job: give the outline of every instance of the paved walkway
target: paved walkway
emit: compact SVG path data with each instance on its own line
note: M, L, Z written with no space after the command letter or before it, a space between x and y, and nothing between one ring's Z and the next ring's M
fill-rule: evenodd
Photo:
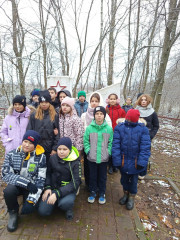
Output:
M87 202L88 192L85 190L84 183L82 183L80 193L76 199L74 211L74 219L68 222L65 218L64 213L58 210L51 216L46 218L42 218L35 213L28 215L19 217L19 228L13 233L9 233L6 228L8 216L4 201L3 199L2 188L0 194L0 239L5 240L45 240L50 239L83 240L133 240L138 239L137 234L142 233L139 229L141 225L138 226L139 222L138 218L136 214L136 210L132 211L125 210L125 206L121 206L117 203L121 195L122 197L122 189L119 182L120 174L118 172L112 176L108 175L106 196L107 202L103 205L99 205L97 199L94 204L90 204ZM138 229L139 233L135 231Z

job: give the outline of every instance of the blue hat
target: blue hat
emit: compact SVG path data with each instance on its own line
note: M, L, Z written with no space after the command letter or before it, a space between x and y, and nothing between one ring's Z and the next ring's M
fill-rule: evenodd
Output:
M36 95L39 96L40 94L39 95L39 90L34 90L34 92L33 90L31 94L32 96L32 97Z
M27 130L23 137L23 140L21 141L27 140L34 144L35 148L36 147L41 137L40 137L39 133L33 130Z
M72 147L72 142L70 138L68 137L63 137L59 139L57 145L57 149L60 145L64 145L65 146L71 151Z

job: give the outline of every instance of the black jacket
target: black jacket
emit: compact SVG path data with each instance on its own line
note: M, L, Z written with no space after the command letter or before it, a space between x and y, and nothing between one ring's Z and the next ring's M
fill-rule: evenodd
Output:
M39 145L40 145L44 148L46 153L50 153L53 150L57 151L56 150L56 148L59 137L58 134L56 137L54 134L54 129L57 128L59 129L59 118L57 114L56 113L55 120L51 122L48 110L46 111L44 111L44 116L43 120L35 119L35 113L34 113L30 115L30 119L27 128L27 130L32 130L36 131L40 134L41 138Z
M72 147L72 150L70 154L67 158L63 160L63 159L59 158L57 154L51 156L49 162L48 162L46 178L45 186L45 190L49 189L53 190L54 194L55 192L58 199L65 196L71 193L76 193L78 189L81 182L81 164L80 162L78 150L74 147Z
M153 112L152 114L147 117L142 117L146 120L147 124L146 126L149 130L149 132L151 140L154 138L159 128L159 122L158 117L156 112Z

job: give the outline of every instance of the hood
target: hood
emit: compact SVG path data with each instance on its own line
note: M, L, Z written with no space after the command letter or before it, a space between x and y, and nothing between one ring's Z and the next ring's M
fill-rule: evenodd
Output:
M146 126L147 123L145 119L141 118L139 118L138 123L142 123ZM118 120L117 118L116 124L122 123L125 122L125 118L119 118Z
M30 153L29 151L28 154L26 158L23 160L27 160L31 157L30 156L35 154L37 155L40 155L44 153L45 151L43 147L39 145L37 145L35 150L34 151ZM17 151L22 151L22 145L20 145L17 149Z
M72 145L72 149L70 153L67 157L62 160L66 161L74 161L79 157L79 153L77 149L73 146Z
M60 90L57 94L57 97L59 100L59 96L61 92L64 92L67 96L71 98L72 96L69 90L63 89L64 90Z
M25 110L25 111L21 113L16 112L14 109L13 105L11 105L8 109L8 115L12 115L18 117L20 116L25 117L29 117L31 113L31 111L28 105L27 107L26 105Z
M97 93L100 97L100 101L99 106L104 106L104 101L102 96L99 92L95 91L96 92L92 92L90 95L89 100L89 104L90 106L90 102L91 96L95 93Z

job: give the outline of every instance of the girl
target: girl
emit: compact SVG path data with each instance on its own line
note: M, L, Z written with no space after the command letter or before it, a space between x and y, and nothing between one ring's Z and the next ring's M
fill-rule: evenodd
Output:
M81 115L81 118L84 128L85 131L88 125L89 126L92 121L93 119L94 121L94 117L93 112L94 114L94 108L98 106L103 106L103 99L100 93L96 92L95 92L90 95L90 103L88 107L87 112L86 112ZM86 153L84 151L84 171L85 183L88 189L89 189L89 169L87 157ZM112 127L112 123L110 118L106 113L106 115L105 119L108 125Z
M23 96L17 95L13 100L13 106L10 106L8 110L8 114L4 120L3 123L1 130L1 137L5 151L6 154L10 151L17 148L22 143L22 139L26 131L26 128L28 124L31 111L35 111L35 108L28 106L27 108L26 104L26 100L25 96Z
M72 97L70 92L67 90L60 90L57 95L57 99L59 100L60 105L59 105L61 108L61 103L64 98L68 96L69 97L71 98Z
M36 111L36 113L34 113L30 116L30 120L27 127L27 130L33 130L37 131L40 135L41 139L39 143L45 150L45 152L47 163L51 154L55 154L56 152L56 147L58 139L58 135L56 136L55 137L54 130L56 128L58 128L58 116L55 111L54 107L50 104L51 102L51 97L48 90L46 90L40 92L39 103L40 103Z
M71 138L63 137L58 141L57 148L57 154L51 156L47 169L47 173L45 187L45 191L43 195L39 206L38 211L41 216L48 216L52 214L53 209L57 206L66 212L66 216L67 220L73 220L73 209L76 193L80 185L81 181L81 166L79 158L79 154L76 148L72 146Z
M71 139L73 146L74 146L78 149L79 153L83 148L83 137L84 131L82 123L78 116L73 113L74 107L74 99L69 97L66 97L62 100L61 105L59 117L59 132L60 138L64 137L68 137Z

